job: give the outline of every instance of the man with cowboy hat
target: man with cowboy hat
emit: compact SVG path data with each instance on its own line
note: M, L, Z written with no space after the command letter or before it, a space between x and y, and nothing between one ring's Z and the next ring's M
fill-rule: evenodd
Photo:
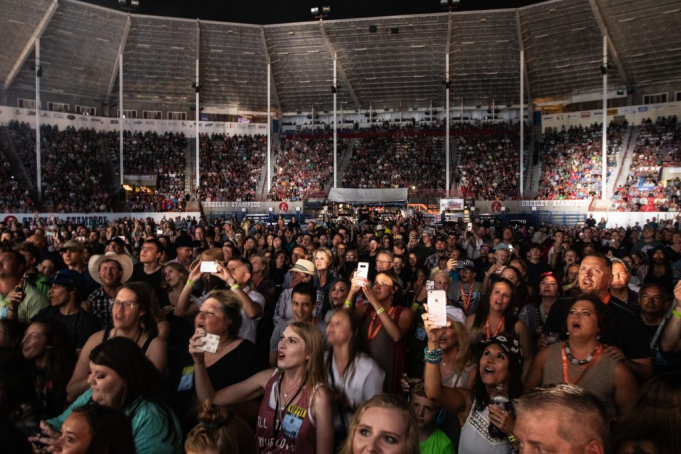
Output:
M109 251L102 255L93 255L88 262L88 270L93 279L102 286L89 295L85 304L87 309L98 318L102 327L106 327L111 320L111 304L114 300L117 289L129 280L133 272L133 266L131 258L125 254L116 254L115 252Z
M176 253L176 258L170 261L169 263L179 263L188 271L190 271L190 266L193 260L194 254L194 248L202 246L200 242L192 240L188 235L183 234L177 237L176 241L173 243Z

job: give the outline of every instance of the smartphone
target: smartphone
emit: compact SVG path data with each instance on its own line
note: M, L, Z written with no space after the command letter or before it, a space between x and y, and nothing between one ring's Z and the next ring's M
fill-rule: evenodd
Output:
M472 231L472 223L469 222L467 225L467 231Z
M218 271L217 266L218 262L216 261L202 261L200 264L200 272L203 273L215 273Z
M445 290L432 290L428 292L428 311L431 319L437 326L444 327L446 326L447 319L446 308L447 302Z
M369 263L367 262L359 262L358 265L356 277L360 277L366 279L364 280L368 280Z
M158 236L162 236L164 232L163 229L157 229L157 231L156 232Z
M118 238L124 241L125 241L125 236L118 236Z
M425 287L427 291L431 291L434 290L434 281L430 280L427 280L425 284Z
M457 260L455 265L454 268L457 269L463 269L464 265L464 260Z

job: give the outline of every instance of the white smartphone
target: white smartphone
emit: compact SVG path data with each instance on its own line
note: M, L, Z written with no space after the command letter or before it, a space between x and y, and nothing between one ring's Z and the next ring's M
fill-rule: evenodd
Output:
M164 232L163 229L157 229L157 232L156 232L158 236L162 236Z
M364 280L368 280L369 263L367 262L359 262L358 265L356 277L360 277L366 279Z
M208 333L202 339L204 345L200 349L206 352L216 353L218 348L220 337L217 335Z
M202 261L200 265L200 272L203 273L215 273L218 271L217 266L217 261Z
M432 290L428 292L428 312L432 321L438 326L445 327L447 322L446 305L447 305L446 292L443 290Z

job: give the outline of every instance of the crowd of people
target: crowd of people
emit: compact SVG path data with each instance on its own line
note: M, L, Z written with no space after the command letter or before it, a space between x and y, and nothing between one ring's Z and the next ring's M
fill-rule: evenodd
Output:
M500 218L431 225L422 217L361 208L355 222L332 211L301 226L295 216L271 224L233 219L120 220L109 225L87 226L60 221L0 222L0 439L11 452L218 453L461 453L566 452L663 453L681 452L681 265L681 217L670 221L651 220L642 227L610 228L589 216L583 226L502 226Z
M104 179L107 163L106 157L99 155L99 137L95 129L77 129L70 127L60 130L57 126L43 125L41 131L42 204L47 212L79 212L83 213L111 211L111 196Z
M201 156L200 161L201 187L196 190L198 199L204 201L254 201L258 190L257 185L266 159L267 145L267 137L262 135L249 136L216 134L211 135L203 134L200 139Z
M0 149L0 212L7 213L32 213L35 207L29 191L21 184L19 179L15 178L13 171L4 150Z
M274 201L284 200L299 201L304 200L309 194L318 191L323 191L330 182L333 174L333 143L331 139L323 138L306 137L299 135L283 137L275 159L270 191L267 196L267 200Z
M670 211L679 209L679 202L681 181L678 177L672 180L662 181L662 172L663 168L681 161L681 126L677 122L677 116L659 117L653 122L650 118L644 119L638 129L638 135L632 160L625 184L617 188L613 197L612 210L617 211Z
M342 187L363 189L370 188L408 188L414 194L420 194L427 195L430 191L434 194L445 189L445 174L444 170L445 154L443 138L418 135L403 134L387 135L380 137L370 137L360 140L354 148L351 160L342 178Z
M458 137L458 145L459 165L455 172L455 177L458 188L463 198L472 197L478 200L510 200L519 198L519 182L520 174L519 163L520 147L518 126L513 127L506 123L486 123L482 125L472 125L464 123L456 123L454 130L456 135L458 130L467 133Z
M589 126L572 126L568 128L563 127L560 131L556 128L546 128L540 146L542 158L542 171L536 198L545 200L558 199L583 199L600 197L602 189L602 125L595 123ZM612 175L612 168L617 165L622 146L623 137L628 128L628 121L620 123L611 122L607 129L607 150L608 180Z

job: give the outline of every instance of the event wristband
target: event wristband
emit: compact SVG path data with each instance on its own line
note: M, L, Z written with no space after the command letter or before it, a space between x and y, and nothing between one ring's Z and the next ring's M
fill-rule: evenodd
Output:
M383 313L385 312L385 308L383 307L382 307L380 308L376 311L377 316L378 315L379 316Z
M233 291L239 288L239 284L237 283L234 284L229 288Z
M189 286L194 286L195 284L195 282L188 278L186 282L186 284L191 285Z
M348 308L351 308L352 307L352 303L348 300L346 299L344 303L344 306Z
M673 315L679 318L681 318L681 313L676 310L675 308L672 312Z

